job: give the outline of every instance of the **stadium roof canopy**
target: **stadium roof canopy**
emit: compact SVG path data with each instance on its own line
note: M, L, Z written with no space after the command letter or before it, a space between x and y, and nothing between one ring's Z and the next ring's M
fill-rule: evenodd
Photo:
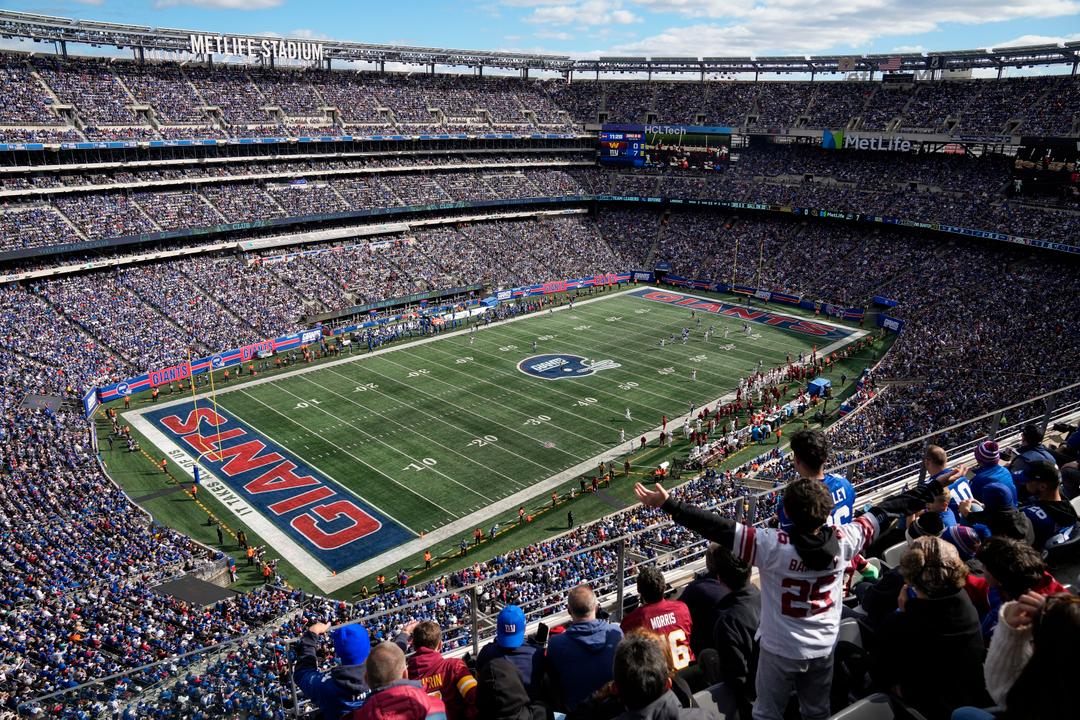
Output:
M600 57L596 59L574 59L569 56L418 47L333 41L318 41L323 46L324 58L330 60L496 68L525 71L530 70L587 73L703 73L741 74L828 73L881 70L883 63L889 71L901 73L932 70L994 69L1071 64L1075 73L1080 58L1080 42L1003 48L920 53L843 56L714 57ZM207 35L204 31L161 28L65 18L0 10L0 36L63 44L67 43L189 53L191 36ZM301 43L312 43L311 39L286 39ZM240 36L264 40L265 36Z

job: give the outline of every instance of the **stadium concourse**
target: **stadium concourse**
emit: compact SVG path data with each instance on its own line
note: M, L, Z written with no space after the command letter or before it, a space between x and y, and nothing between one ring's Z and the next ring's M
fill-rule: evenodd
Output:
M372 648L408 628L413 678L435 650L431 625L441 628L441 650L461 652L499 637L516 664L535 643L504 625L572 619L566 638L598 627L613 656L616 671L655 652L591 618L590 586L619 615L617 578L638 579L637 593L650 609L657 567L672 576L700 565L702 522L687 521L679 502L718 510L718 516L775 526L782 485L815 475L812 460L794 465L786 443L760 449L733 432L714 457L738 453L738 460L685 471L671 502L644 495L644 503L497 554L471 550L472 564L348 599L309 595L293 587L300 580L277 571L273 548L240 548L232 535L209 546L151 520L105 471L121 455L140 458L135 438L125 430L123 400L96 411L117 413L98 439L80 403L90 389L308 328L316 316L327 330L372 319L385 322L352 331L353 348L371 348L430 330L401 311L424 314L410 294L470 301L463 288L496 291L667 266L669 274L782 293L808 300L812 310L869 309L886 297L904 328L850 401L853 413L824 427L831 448L826 470L841 464L859 497L846 497L848 510L865 510L870 481L923 460L925 435L946 448L965 446L996 482L970 482L985 511L953 520L960 531L929 520L951 513L939 497L907 496L926 519L915 549L857 566L859 614L867 633L845 633L832 711L877 691L896 691L929 719L946 718L960 705L1008 708L1004 718L1037 718L1043 707L1025 675L998 673L1003 655L1020 655L1035 614L1059 623L1062 638L1076 637L1060 596L1020 518L1052 518L1066 537L1073 529L1065 501L1078 492L1076 416L1049 450L1028 429L1020 456L1059 465L1065 499L1055 497L1052 471L1006 470L1004 447L983 442L989 423L964 422L1067 386L1055 408L1072 407L1079 355L1076 188L1017 193L1011 136L1076 140L1077 77L905 82L583 82L135 62L10 53L0 56L0 702L5 714L58 718L314 718L324 697L293 692L293 668L333 663L334 651L306 629L352 622ZM716 636L713 607L691 606L694 629L684 628L698 661L674 679L681 702L722 680L732 703L747 711L758 612L765 624L777 608L751 606L742 567L714 549L695 583L741 604ZM725 173L614 168L597 165L593 126L600 121L726 125L743 140ZM945 635L937 623L955 611L966 624L955 662L970 669L963 691L928 698L910 669L922 661L897 650L904 631L933 647ZM473 667L482 705L509 686L551 709L614 718L624 707L585 698L602 685L565 687ZM784 131L841 128L933 137L922 150L898 155L788 142ZM234 565L245 589L266 571L265 585L204 607L155 591L160 583L189 576L227 576ZM386 141L224 143L225 139L387 135ZM1053 644L1036 632L1032 664L1045 672L1045 688L1069 687L1048 667ZM175 139L222 139L219 145L150 148L74 144ZM319 361L341 348L331 341L260 360ZM493 318L550 308L550 297L490 306ZM796 387L790 397L802 398L807 375L787 365L759 369ZM1056 414L1042 400L1000 418L1003 425ZM1061 717L1077 716L1073 696L1053 696ZM713 210L658 200L724 200ZM890 620L909 584L905 624ZM687 650L677 636L668 648L681 666ZM610 680L612 656L588 663ZM921 566L949 567L929 583ZM731 526L706 531L731 544ZM882 556L884 540L866 548L864 556ZM465 133L461 138L421 139L419 135Z

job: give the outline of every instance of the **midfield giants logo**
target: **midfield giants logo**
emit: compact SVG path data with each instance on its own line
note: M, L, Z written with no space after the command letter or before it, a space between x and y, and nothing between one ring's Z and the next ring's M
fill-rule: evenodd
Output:
M602 370L618 368L620 364L612 360L602 360L592 361L582 356L566 354L543 354L530 357L523 360L518 364L518 369L523 373L548 380L554 380L587 376Z

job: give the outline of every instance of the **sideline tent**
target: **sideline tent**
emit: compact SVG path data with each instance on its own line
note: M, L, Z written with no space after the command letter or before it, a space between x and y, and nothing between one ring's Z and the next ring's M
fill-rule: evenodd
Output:
M831 387L831 381L823 378L816 378L809 383L808 390L809 395L813 397L825 397L827 389Z

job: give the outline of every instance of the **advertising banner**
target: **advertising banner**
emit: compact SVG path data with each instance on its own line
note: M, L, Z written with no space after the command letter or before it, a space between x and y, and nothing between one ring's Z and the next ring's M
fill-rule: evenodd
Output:
M175 365L151 369L147 373L96 389L99 402L109 402L155 387L185 380L190 377L208 372L210 369L217 370L247 362L271 353L286 351L309 345L319 341L322 336L321 327L316 327L269 340L261 341L212 355Z

